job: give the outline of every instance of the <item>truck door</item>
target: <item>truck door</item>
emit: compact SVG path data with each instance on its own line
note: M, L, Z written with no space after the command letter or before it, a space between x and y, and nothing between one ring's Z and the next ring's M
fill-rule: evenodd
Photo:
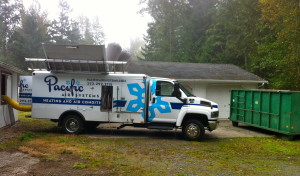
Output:
M180 106L175 106L177 105L181 105L184 103L174 95L174 83L166 81L157 81L153 79L151 81L151 95L149 104L148 121L151 122L161 122L170 123L174 122L175 123L179 113L180 112L180 108L175 108L178 107L182 107Z
M101 108L100 108L102 112L111 112L113 107L113 86L102 86L101 91Z
M122 95L122 85L120 84L121 85L117 85L113 86L113 112L119 112L123 111L126 103L126 101Z
M104 112L118 112L122 111L122 108L124 108L126 101L122 99L121 85L116 85L112 86L102 86L101 97L101 111Z

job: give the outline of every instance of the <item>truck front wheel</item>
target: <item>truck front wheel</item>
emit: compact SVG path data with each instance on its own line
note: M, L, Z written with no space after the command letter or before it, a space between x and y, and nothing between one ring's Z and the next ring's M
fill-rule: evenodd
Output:
M65 133L74 134L78 134L83 131L84 127L84 123L82 119L76 115L69 115L63 119L63 121L62 126Z
M204 137L205 131L203 124L199 121L194 119L186 121L183 125L182 130L185 139L194 141L198 141L202 139Z

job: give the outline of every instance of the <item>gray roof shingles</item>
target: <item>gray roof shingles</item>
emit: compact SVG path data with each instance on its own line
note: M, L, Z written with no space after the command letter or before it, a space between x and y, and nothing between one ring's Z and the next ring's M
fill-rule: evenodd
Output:
M128 73L141 73L146 74L153 77L161 77L181 79L193 79L206 80L204 79L211 80L238 80L249 81L266 82L265 80L237 66L230 64L219 64L197 63L186 63L172 62L150 61L131 61L128 65L127 69Z

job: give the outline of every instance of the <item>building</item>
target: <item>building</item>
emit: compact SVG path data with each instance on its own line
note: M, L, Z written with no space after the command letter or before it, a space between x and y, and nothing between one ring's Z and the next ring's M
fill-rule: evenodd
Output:
M127 71L130 73L143 73L149 75L153 77L164 77L177 79L180 82L195 95L204 98L211 100L219 104L219 108L220 114L220 118L228 118L230 111L230 89L256 89L260 86L269 82L237 66L230 64L215 64L193 63L164 62L152 61L133 61L128 64Z
M0 75L1 73L0 82L0 91L1 95L6 95L10 97L16 101L18 100L18 89L19 77L22 73L24 75L29 73L27 73L20 69L5 63L1 62L0 63ZM0 105L0 128L4 127L5 126L14 124L18 117L18 111L13 109L7 104L1 100Z

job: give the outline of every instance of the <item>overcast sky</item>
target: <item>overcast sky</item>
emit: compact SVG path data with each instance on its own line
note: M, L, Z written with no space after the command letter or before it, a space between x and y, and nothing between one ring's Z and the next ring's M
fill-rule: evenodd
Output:
M139 3L140 0L67 0L73 10L72 15L73 19L83 15L88 17L91 19L98 16L103 27L106 38L106 43L116 42L120 44L124 48L129 47L130 43L130 40L133 40L138 37L142 39L144 34L146 34L147 24L151 19L149 15L142 15L137 12L143 7ZM42 10L47 11L49 19L57 18L59 12L58 5L59 0L37 0L41 5ZM23 0L25 8L27 8L32 4L33 0Z

